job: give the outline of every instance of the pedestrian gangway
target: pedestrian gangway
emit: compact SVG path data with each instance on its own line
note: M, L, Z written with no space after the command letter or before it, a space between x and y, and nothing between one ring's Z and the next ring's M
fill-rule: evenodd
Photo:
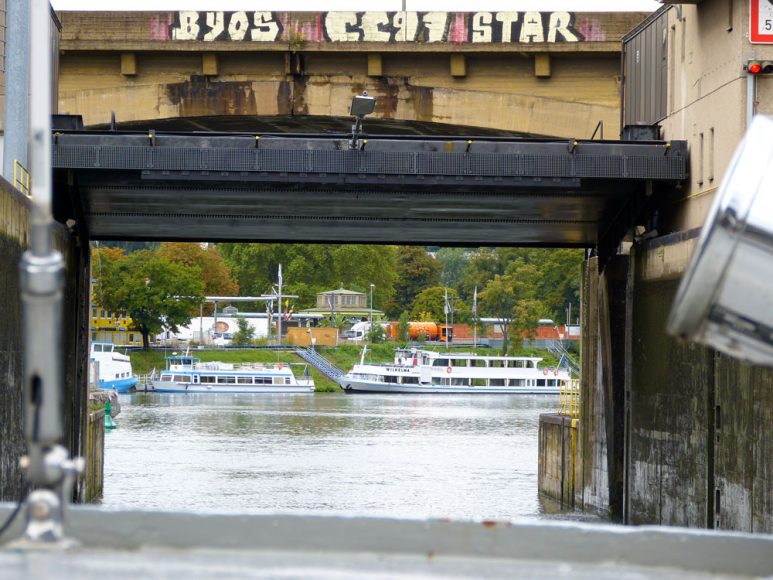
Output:
M552 340L547 342L546 347L549 352L559 358L560 361L563 361L573 377L580 377L580 369L579 365L566 348L561 341Z
M340 379L345 373L317 352L310 346L305 349L299 348L295 348L295 354L313 366L326 377L335 383L340 384Z

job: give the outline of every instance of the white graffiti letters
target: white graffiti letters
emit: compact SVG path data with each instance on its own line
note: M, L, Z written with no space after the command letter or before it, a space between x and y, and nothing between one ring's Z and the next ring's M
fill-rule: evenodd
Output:
M273 41L278 39L280 29L271 12L255 12L254 17L254 27L251 31L251 40L256 41Z
M492 29L491 31L492 15L490 12L480 12L473 15L472 26L471 41L474 43L492 43Z
M358 24L358 17L356 12L332 12L325 15L324 25L327 37L332 42L349 42L361 40L361 30Z
M175 25L171 26L170 37L175 40L196 40L208 42L225 40L236 41L248 40L273 42L279 39L283 29L280 22L276 20L271 12L227 12L217 11L213 12L179 11Z
M290 30L303 35L313 42L349 43L356 42L386 43L403 42L436 43L451 42L455 44L474 43L531 44L587 41L575 25L575 14L568 12L486 12L464 13L434 12L327 12L319 14L298 14L267 12L179 11L169 29L169 37L174 40L211 42L234 41L274 42L289 41Z
M199 34L200 28L198 24L199 13L194 11L181 11L179 14L179 25L172 30L172 38L178 40L197 40Z
M501 42L506 43L512 42L513 37L512 33L513 25L518 22L519 16L517 12L497 12L495 20L502 23L501 36Z
M206 16L206 23L209 30L203 37L203 41L214 41L225 29L225 21L223 12L208 12Z
M578 42L581 38L580 34L570 30L572 19L572 15L567 12L553 12L550 16L548 35L547 41L552 43L557 42L557 36L559 35L567 42Z

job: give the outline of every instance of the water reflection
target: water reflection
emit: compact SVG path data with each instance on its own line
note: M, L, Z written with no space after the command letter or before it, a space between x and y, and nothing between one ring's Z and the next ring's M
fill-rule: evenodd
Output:
M116 507L209 511L325 513L329 514L508 519L541 514L536 485L538 414L555 409L555 397L521 396L348 396L341 394L308 396L142 394L122 396L123 413L118 417L119 429L107 435L104 504Z

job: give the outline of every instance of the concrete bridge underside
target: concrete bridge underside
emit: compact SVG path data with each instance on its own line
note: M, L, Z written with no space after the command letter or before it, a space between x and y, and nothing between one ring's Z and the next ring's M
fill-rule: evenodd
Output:
M366 90L378 99L375 117L387 120L417 121L481 127L556 137L589 138L601 120L609 137L619 134L620 64L620 38L645 17L639 13L499 12L457 13L395 13L173 12L97 13L61 12L62 27L59 94L59 111L83 115L86 126L108 122L113 111L119 121L226 115L337 117L347 115L351 96Z

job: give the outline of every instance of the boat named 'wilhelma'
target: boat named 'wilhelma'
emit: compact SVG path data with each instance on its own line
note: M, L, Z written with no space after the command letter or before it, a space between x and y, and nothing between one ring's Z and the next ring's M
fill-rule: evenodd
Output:
M469 394L559 394L563 382L572 379L567 369L539 367L542 358L487 356L464 353L446 353L412 349L396 351L394 364L372 364L364 362L365 349L359 364L354 365L351 371L340 378L339 383L347 393L430 393Z
M98 363L98 376L96 381L91 376L91 382L98 384L99 389L114 389L118 392L126 392L132 389L138 382L137 376L133 374L130 359L127 355L115 352L113 343L92 342L91 347L90 361Z
M198 358L186 355L167 357L167 370L161 371L151 382L155 391L161 393L313 393L315 383L305 367L303 377L296 377L288 364L279 363L275 364L250 363L246 364L234 364L219 362L203 362Z

